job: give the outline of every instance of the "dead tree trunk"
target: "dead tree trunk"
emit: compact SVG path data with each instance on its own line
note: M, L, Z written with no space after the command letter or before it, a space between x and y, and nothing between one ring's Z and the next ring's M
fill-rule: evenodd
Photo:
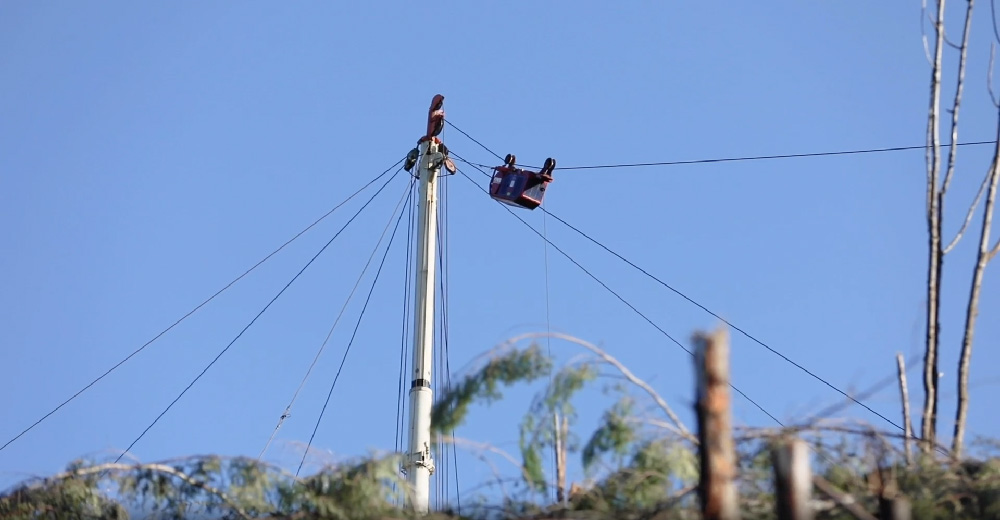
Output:
M806 444L800 439L793 438L779 442L772 450L772 462L774 470L777 519L782 520L811 520L815 517L810 503L812 484L812 480L807 448Z
M937 12L934 21L935 39L934 56L932 61L931 100L928 121L927 165L928 177L928 208L929 250L927 300L927 342L924 363L924 377L925 397L922 428L923 450L927 453L936 443L939 373L940 318L942 271L944 257L962 237L962 230L948 246L942 247L942 225L945 197L955 171L957 150L959 113L961 105L974 0L967 0L961 44L957 46L959 53L955 94L950 111L950 143L945 174L941 180L940 107L942 60L942 51L945 44L954 45L946 40L944 22L945 0L936 0Z
M939 112L941 89L942 54L944 43L944 30L943 23L945 8L945 0L938 0L934 25L936 33L932 69L930 105L928 119L927 168L928 172L927 187L927 219L929 238L928 251L927 302L926 327L926 347L924 361L924 382L925 398L922 417L922 436L925 442L921 445L927 452L935 442L938 374L939 316L941 267L943 254L941 242L941 209L943 198L939 188L940 170L940 129Z
M987 264L996 253L995 250L991 252L989 243L990 239L992 218L1000 173L1000 123L998 123L997 145L989 176L989 184L980 234L979 248L976 265L974 271L966 315L966 320L959 366L958 389L958 401L952 449L953 457L960 458L963 447L969 400L968 385L973 339L983 276Z
M701 473L698 491L704 520L735 520L740 518L735 485L736 467L732 434L729 385L729 352L728 335L725 329L720 329L710 335L699 333L694 336L697 386L696 391L696 408L698 419L699 451Z
M910 414L908 390L905 363L902 353L897 353L897 363L899 384L901 396L904 432L904 446L905 458L907 465L912 465L912 457L911 440L913 436L913 429Z

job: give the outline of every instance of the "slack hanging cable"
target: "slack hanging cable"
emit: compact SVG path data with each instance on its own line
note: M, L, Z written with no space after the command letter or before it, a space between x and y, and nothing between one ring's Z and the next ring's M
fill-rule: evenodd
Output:
M257 268L309 230L315 226L368 187L377 181L405 160L401 159L363 186L316 220L227 284L152 338L58 405L15 436L0 446L1 451L44 421L49 417L128 361L175 327Z
M294 393L290 401L279 418L278 422L267 442L257 458L260 461L286 419L290 417L292 408L306 382L321 356L331 337L366 273L391 226L396 213L404 203L404 201L408 202L410 189L414 183L411 179L410 186L400 199L377 241L361 272L323 341L308 368L303 378Z
M293 277L252 319L204 368L179 394L139 435L116 459L115 463L119 462L124 455L129 452L145 435L193 386L235 343L260 317L306 270L360 214L384 189L396 176L403 169L398 169L379 189L337 232Z
M551 348L551 329L550 296L549 267L547 229L547 224L546 213L543 212L542 227L542 236L544 271L545 313L546 323L546 353L550 360L552 359ZM565 439L562 439L562 430L558 410L554 414L554 425L553 438L557 440L554 443L556 447L553 453L554 457L553 459L554 471L557 481L556 486L553 487L557 496L560 491L560 483L558 479L560 464L560 450ZM553 382L552 366L550 364L549 371L549 385L552 386Z
M390 250L400 223L405 212L405 207L404 211L399 214L380 263L378 267L365 301L360 313L351 337L347 345L323 406L321 410L299 465L294 476L298 477L300 473L329 403L333 392L344 367L346 360L366 311ZM407 195L408 207L411 197ZM412 190L408 189L408 193L412 194Z
M850 395L846 392L803 366L731 322L639 266L590 236L584 232L543 207L541 210L546 214L554 218L585 238L661 285L724 323L749 339L768 350L815 379L821 382L838 393L900 430L905 431L903 427L882 414L876 411L859 399ZM469 163L452 151L449 153L464 162ZM483 174L489 176L488 173L475 166Z
M541 237L552 247L618 299L688 354L694 356L693 352L668 333L620 295L555 244L546 238L537 230L510 208L502 203L496 202L510 213L533 232ZM730 382L730 387L779 425L784 426L784 424L741 390ZM489 193L459 168L458 172L484 192Z

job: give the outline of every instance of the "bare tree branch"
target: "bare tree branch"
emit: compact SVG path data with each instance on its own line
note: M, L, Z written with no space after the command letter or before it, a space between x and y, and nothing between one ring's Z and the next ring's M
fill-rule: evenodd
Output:
M526 481L530 481L531 478L523 464L507 452L491 444L478 442L466 439L451 436L441 435L436 439L445 443L467 448L474 453L483 462L489 466L495 480L499 485L504 498L509 498L509 495L504 484L499 468L485 456L485 453L492 453L500 456L509 462L520 470L522 478Z
M912 432L913 431L910 414L908 387L906 377L906 373L905 362L902 353L897 353L897 370L901 397L904 432L905 438L904 442L905 452L905 459L908 466L912 464L911 444Z
M967 6L961 44L958 48L960 52L956 90L953 105L950 111L951 115L951 139L949 151L947 170L941 190L942 197L947 191L954 173L955 159L957 151L958 129L958 122L964 83L969 38L974 4L974 0L967 0Z
M941 47L942 32L939 24L927 11L927 0L922 0L921 30L928 62L932 69L931 88L931 99L928 117L925 158L927 167L927 210L928 220L930 220L934 209L934 196L937 190L937 176L939 165L939 137L937 116L939 107L940 91L941 62L942 58ZM924 22L925 17L934 28L937 35L934 56L930 53ZM938 0L939 13L938 20L942 17L944 12L943 0Z
M1000 31L997 26L995 6L995 0L991 0L990 4L991 6L991 16L992 26L995 38L997 43L1000 43Z
M998 113L996 147L989 177L989 189L985 204L976 265L974 269L967 309L965 327L959 365L958 390L958 403L952 447L953 457L961 457L967 420L969 395L968 388L970 365L974 334L983 277L986 266L992 255L989 246L991 228L998 183L1000 179L1000 110Z
M812 433L818 434L825 433L836 433L855 436L868 437L877 437L887 439L896 439L902 441L910 440L919 443L924 443L924 441L897 431L880 430L869 424L863 423L853 423L842 421L828 421L821 424L808 424L798 425L782 428L738 427L733 428L740 433L734 438L739 442L761 439L774 438L789 434ZM945 446L939 444L929 447L945 455L949 454ZM905 455L905 451L895 450L901 454Z
M626 422L636 424L644 424L656 427L683 438L684 437L684 433L671 423L666 421L654 419L637 417L631 417L626 419Z
M921 3L920 25L923 47L925 52L925 56L929 65L933 67L933 62L930 51L928 41L925 24L925 19L929 20L933 23L933 19L931 21L927 12L927 0L922 0Z
M678 502L686 496L697 489L697 485L690 485L678 491L670 498L657 506L649 520L666 520L676 518L674 508Z
M628 368L615 358L595 345L570 335L558 333L529 333L511 339L510 342L515 343L523 339L546 336L574 343L594 353L604 361L617 369L628 381L646 392L677 427L681 432L684 438L695 444L699 443L697 439L680 420L678 416L660 395L647 383L633 374Z
M943 254L947 254L955 247L962 237L971 221L975 211L989 183L994 167L991 165L990 169L986 173L976 196L968 210L962 226L952 241L944 249Z
M987 76L987 87L991 100L995 107L1000 108L1000 99L995 95L993 87L993 72L995 60L995 53L996 43L991 42L990 60L989 60Z

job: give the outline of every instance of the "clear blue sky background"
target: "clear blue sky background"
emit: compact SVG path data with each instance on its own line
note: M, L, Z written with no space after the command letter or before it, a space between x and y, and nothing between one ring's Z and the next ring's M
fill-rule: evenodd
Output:
M71 3L3 2L0 6L0 310L5 377L0 378L0 440L5 442L405 154L422 133L430 97L444 93L448 117L490 147L533 165L552 155L564 166L875 148L923 144L930 71L921 43L919 2L781 2L767 3L532 2L415 4L221 2L139 6L129 2ZM925 266L925 171L922 152L648 168L557 172L546 207L841 388L860 390L894 373L896 351L910 356L922 350ZM202 453L257 456L309 364L406 185L400 176L132 450L143 461ZM0 482L56 472L75 457L110 457L123 450L361 205L358 198L0 454ZM543 242L464 179L450 178L450 363L453 371L511 334L545 329ZM393 448L404 263L399 241L390 255L313 446L337 458ZM692 359L563 258L550 249L551 326L607 348L654 386L691 423ZM550 219L548 236L682 342L717 321ZM837 394L737 333L733 335L733 382L779 418L789 422L839 400ZM1000 386L1000 264L986 274L974 360L970 434L998 435L995 394ZM267 457L293 469L314 423L361 308L355 299ZM955 371L975 242L967 238L947 260L944 294L940 436L950 438L955 396ZM985 83L991 33L987 6L976 12L960 141L993 139L996 121ZM532 394L522 389L492 408L477 407L456 435L516 450L517 423ZM950 239L986 168L990 147L962 147L945 228ZM442 135L453 151L476 162L495 163L491 155L450 128ZM594 395L579 401L581 435L588 434L608 401ZM899 423L897 389L891 384L866 401ZM490 474L471 454L461 452L461 485L470 488ZM737 398L734 411L737 424L773 426L766 416ZM910 371L913 410L923 402L918 365ZM889 427L856 406L845 413ZM542 212L521 212L530 223L541 226ZM580 351L554 343L563 360ZM947 101L955 73L945 71Z

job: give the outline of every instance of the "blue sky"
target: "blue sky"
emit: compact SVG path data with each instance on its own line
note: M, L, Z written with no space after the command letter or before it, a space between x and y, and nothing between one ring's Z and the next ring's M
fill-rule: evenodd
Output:
M448 118L495 151L534 165L552 155L562 166L859 149L923 144L930 72L921 43L919 3L809 3L782 1L766 5L633 3L559 2L447 3L428 6L349 3L182 2L156 6L117 2L64 4L0 3L0 233L8 253L0 256L0 339L8 375L0 380L0 439L5 442L400 158L422 133L429 99L441 92ZM915 354L922 348L925 265L924 158L920 152L630 169L557 171L545 207L841 388L860 390L894 372L894 353ZM400 175L131 452L146 461L193 454L256 455L266 442L407 185ZM359 197L0 454L0 479L6 486L26 476L53 473L78 456L117 456L331 236L364 201ZM512 334L545 329L543 242L460 176L449 179L450 363L454 370ZM398 241L387 261L313 446L340 457L393 448L405 261ZM691 424L691 358L550 249L551 327L603 346L653 385ZM547 236L682 342L717 321L549 218ZM746 338L733 333L733 382L780 419L790 421L837 401L838 395ZM971 434L996 436L1000 428L992 398L1000 385L997 265L986 274L972 373ZM308 439L364 300L352 303L267 458L295 469L299 443ZM956 362L976 240L966 239L945 262L940 436L950 439ZM988 8L978 8L959 140L992 140L997 122L985 85L990 36ZM532 394L518 389L505 402L474 410L458 436L516 449L517 423ZM990 147L963 147L948 208L946 234L952 236L989 163ZM496 158L449 127L442 136L455 154L490 165ZM898 423L897 389L892 384L866 402ZM584 435L608 403L596 395L577 403ZM460 468L464 488L489 475L473 455L463 452ZM735 401L736 424L772 426L770 420L745 401ZM919 366L911 370L912 407L922 403ZM878 418L854 407L846 413L888 428ZM562 359L579 353L568 345L552 345ZM542 212L521 212L529 223L542 226ZM946 101L953 85L953 66L945 70ZM497 277L498 265L512 268L513 279Z

